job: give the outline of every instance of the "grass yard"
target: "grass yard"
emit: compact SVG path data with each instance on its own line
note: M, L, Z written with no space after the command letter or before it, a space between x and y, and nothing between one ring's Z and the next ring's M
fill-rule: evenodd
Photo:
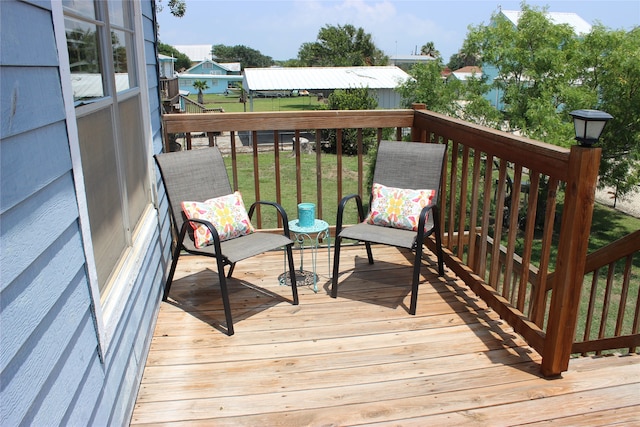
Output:
M314 96L292 96L294 97L270 98L254 98L253 103L253 111L259 112L270 111L290 111L313 110L324 108L324 103L320 101ZM230 95L228 96L216 94L204 94L204 104L210 108L223 108L225 112L241 112L250 111L250 104L247 100L246 105L240 102L238 96ZM189 98L197 102L197 94L190 94Z
M593 291L597 298L598 303L593 309L593 323L590 328L589 338L594 339L600 336L612 336L616 327L616 320L621 318L622 334L631 334L635 317L635 312L640 296L640 256L636 255L632 260L631 274L626 295L622 292L622 279L625 268L625 260L617 261L612 268L613 275L608 279L608 268L604 267L599 271L597 283ZM590 253L640 229L640 219L634 217L598 203L596 203L593 216L588 252ZM589 308L587 304L588 293L592 291L592 274L584 278L583 294L577 333L577 341L581 341L585 334L586 318ZM603 317L607 319L606 326L600 325L600 321ZM608 305L603 303L608 300Z
M322 168L321 172L322 180L322 212L317 205L316 212L317 218L325 220L331 225L335 225L338 205L337 194L337 156L332 154L323 154ZM285 178L295 176L296 164L296 158L289 152L280 152L281 188L282 199L280 202L290 219L295 219L297 215L297 188L295 180ZM316 155L315 154L301 154L301 202L310 202L318 205ZM267 201L276 201L276 172L273 152L258 154L260 191L260 199ZM252 154L237 154L237 160L239 187L247 207L256 200L255 193L253 159ZM343 156L342 161L343 186L342 191L343 196L358 193L357 166L357 156ZM267 208L262 208L262 228L277 228L275 210ZM357 219L355 203L352 204L354 215L348 219L351 223L355 223ZM231 177L231 157L225 157L228 170ZM365 159L365 171L368 170ZM368 203L368 198L362 202Z

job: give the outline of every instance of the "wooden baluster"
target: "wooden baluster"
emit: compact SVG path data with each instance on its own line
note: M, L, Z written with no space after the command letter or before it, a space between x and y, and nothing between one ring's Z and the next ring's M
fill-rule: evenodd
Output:
M503 283L503 296L513 302L511 296L510 298L513 266L514 261L516 237L518 233L519 206L522 171L522 166L517 165L514 170L514 177L509 210L509 223L508 238Z
M469 152L469 147L465 145L463 148L463 152L461 176L460 195L459 218L457 230L458 234L457 249L457 256L462 261L465 247L464 241L465 233L465 228L467 209L468 174Z
M336 144L337 166L337 178L338 182L337 189L337 203L339 204L343 196L342 178L342 129L336 129Z
M237 155L235 143L235 131L230 131L230 140L232 164L232 171L233 185L234 191L239 191L239 186L237 166Z
M471 203L470 221L469 230L469 251L467 259L467 265L473 269L476 264L477 245L476 244L477 236L476 229L478 217L478 205L480 181L481 164L480 164L482 153L475 148L473 152L474 157L473 168L472 198Z
M364 179L364 162L363 131L362 127L357 130L357 148L358 170L358 193L361 198L363 197ZM367 189L368 192L371 189Z
M457 141L453 141L451 149L451 169L449 177L449 211L448 232L447 247L453 251L454 244L456 207L456 200L458 176L458 145Z
M316 158L316 172L317 194L317 207L318 211L317 213L319 218L323 218L323 206L322 199L323 201L322 180L322 161L321 130L316 129L315 138L316 142L315 146Z
M280 146L279 132L276 130L273 131L274 137L274 160L275 174L276 196L276 202L282 206L281 176L280 155L279 145ZM283 226L281 216L276 214L277 218L277 227L279 228Z
M618 305L618 315L616 321L616 325L615 329L614 336L620 336L622 333L624 318L627 301L630 282L632 263L633 255L631 254L626 257L626 258L622 287L620 294L620 297Z
M537 208L540 174L530 170L530 182L528 202L526 218L526 224L523 238L524 244L522 259L522 271L519 286L516 306L521 312L525 313L525 304L533 298L532 293L527 292L529 285L530 265L533 248L533 245L537 212ZM531 294L528 300L527 298L528 294Z
M552 244L553 244L553 232L554 228L557 190L559 183L557 179L553 178L549 178L548 183L548 195L546 201L545 221L544 223L538 278L532 298L530 319L543 329L544 324L547 300L547 289L546 284L549 267Z
M490 217L491 195L492 183L493 179L492 175L493 171L493 156L488 153L485 162L485 169L484 184L482 217L481 234L479 245L478 257L476 259L476 264L474 267L474 271L484 280L486 276L487 246Z
M503 224L504 211L506 192L506 170L507 162L503 159L501 159L499 165L499 176L497 186L497 196L495 210L495 217L493 243L490 266L489 283L491 285L497 290L499 289L499 278L501 270L501 264L500 260L501 250L501 240Z
M259 142L258 137L258 131L252 131L252 146L253 150L254 188L255 200L257 201L261 200L259 178L259 170L258 147ZM257 218L256 222L257 228L262 228L261 206L257 204L256 210Z
M298 204L302 202L302 176L301 169L302 171L301 162L301 151L300 134L299 130L295 130L293 141L293 149L295 158L296 174L295 180L296 184L296 199Z

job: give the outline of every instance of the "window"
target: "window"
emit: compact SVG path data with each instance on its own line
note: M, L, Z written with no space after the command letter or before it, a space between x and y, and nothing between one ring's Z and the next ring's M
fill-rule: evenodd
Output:
M141 97L136 70L136 60L143 57L142 46L135 46L132 3L128 0L98 1L76 0L62 0L76 117L81 159L93 251L101 300L109 293L113 280L117 275L122 260L135 241L136 228L151 200L147 150L143 127Z

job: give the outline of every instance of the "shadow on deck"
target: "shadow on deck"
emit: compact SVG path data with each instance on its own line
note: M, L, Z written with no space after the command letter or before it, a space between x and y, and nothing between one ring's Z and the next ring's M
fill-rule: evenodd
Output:
M239 263L229 286L236 333L231 338L224 334L224 315L217 288L209 283L218 281L210 259L192 256L181 256L169 302L162 304L131 425L158 424L241 426L401 425L406 426L443 425L540 425L551 422L568 425L634 424L640 422L640 360L637 356L572 359L562 379L548 380L540 375L540 356L448 270L443 278L436 276L436 262L426 253L416 317L408 314L411 269L407 253L390 247L374 247L375 265L368 265L363 245L343 248L339 298L329 298L330 282L326 257L318 257L319 293L314 293L311 287L300 287L300 306L289 304L290 291L276 280L283 270L283 253L270 253Z

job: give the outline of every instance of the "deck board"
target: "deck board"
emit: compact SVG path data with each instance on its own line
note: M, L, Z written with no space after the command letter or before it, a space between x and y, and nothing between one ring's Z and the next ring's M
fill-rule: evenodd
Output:
M640 422L640 356L574 359L561 379L547 380L539 374L540 356L450 272L442 279L435 274L435 261L426 254L416 316L408 315L411 270L407 252L385 247L374 247L375 265L368 265L363 247L343 248L339 298L333 299L328 296L329 277L326 257L318 257L319 293L300 286L300 306L290 305L291 290L276 281L283 268L282 253L269 253L238 264L229 288L236 334L230 338L224 334L224 315L215 285L217 276L209 259L198 257L181 257L169 302L162 303L131 425L298 426L353 425L497 425L542 424L553 421L563 425L627 425Z

